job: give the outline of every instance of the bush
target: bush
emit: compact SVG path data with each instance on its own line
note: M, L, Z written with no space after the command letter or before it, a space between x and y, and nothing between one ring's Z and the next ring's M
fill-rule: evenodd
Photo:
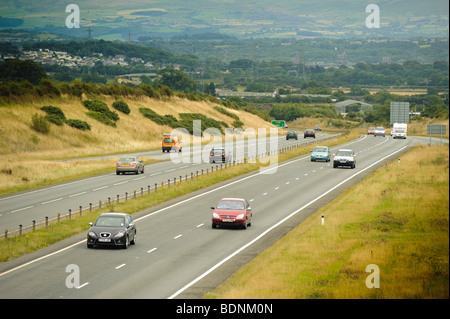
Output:
M54 114L48 114L50 115L46 115L45 118L46 120L58 126L62 126L64 123L65 119L63 119Z
M91 126L86 122L81 120L75 119L68 119L67 121L66 119L66 124L77 129L84 130L82 131L91 130Z
M43 134L48 134L50 131L50 125L48 121L47 121L45 117L37 114L34 114L32 117L32 123L31 127L36 131Z
M82 102L84 106L91 111L86 113L86 114L104 124L114 127L116 127L115 121L119 120L119 116L116 112L109 110L108 106L104 102L97 100L86 100Z
M60 118L65 119L65 116L62 110L58 107L53 106L49 105L50 106L44 106L40 108L40 109L44 111L49 115L54 115Z
M109 118L105 113L98 112L92 111L90 111L85 114L92 118L106 125L113 126L111 127L116 127L116 123Z
M48 114L45 117L48 121L59 126L63 125L66 118L63 112L60 108L54 106L48 105L50 106L44 106L40 108L42 110Z
M128 104L126 102L122 101L115 101L112 105L113 107L119 111L120 111L125 114L130 114L130 110Z

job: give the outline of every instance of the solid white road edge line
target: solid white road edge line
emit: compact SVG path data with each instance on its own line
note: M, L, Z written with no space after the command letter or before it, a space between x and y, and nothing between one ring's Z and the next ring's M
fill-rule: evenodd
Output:
M225 258L208 270L195 279L190 282L186 285L177 291L172 295L167 298L172 299L193 285L213 271L230 259L238 254L245 249L250 246L271 231L310 205L326 195L332 191L361 173L382 161L391 156L401 151L407 147L406 145L400 149L384 157L358 172L354 174L319 196L295 211L274 225L269 228L252 240Z

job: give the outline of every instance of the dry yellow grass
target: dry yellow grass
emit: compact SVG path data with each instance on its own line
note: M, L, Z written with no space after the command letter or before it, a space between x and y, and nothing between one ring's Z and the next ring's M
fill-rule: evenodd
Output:
M1 165L0 178L0 194L14 185L16 191L38 186L42 184L61 181L68 178L74 178L101 172L114 166L114 160L106 161L99 161L64 163L54 162L57 160L99 155L139 152L160 148L162 134L173 130L168 126L161 126L146 118L139 111L139 107L147 107L162 115L170 114L178 118L178 113L202 113L209 117L226 122L231 126L233 119L213 109L215 104L208 102L197 102L175 97L165 100L156 100L145 97L124 99L132 112L128 115L118 112L120 119L117 123L117 128L110 127L94 120L86 115L87 110L79 100L66 97L57 99L45 99L9 105L0 106L0 161ZM61 108L67 119L78 119L88 122L92 127L91 131L81 131L66 125L59 127L52 124L49 135L39 133L31 129L31 119L34 114L46 115L40 108L47 105L53 105ZM244 123L244 128L252 127L256 129L260 127L267 128L271 125L255 115L243 111L229 110L239 116ZM108 96L97 96L113 110L112 105L115 99Z
M259 298L283 298L287 299L306 298L392 298L396 299L411 298L449 298L449 147L438 146L432 147L417 147L401 157L400 165L395 161L386 165L346 191L306 220L269 248L239 270L220 286L205 296L205 298ZM378 264L380 271L380 288L366 288L366 279L370 274L364 271L369 264ZM321 214L325 214L325 226L321 225Z

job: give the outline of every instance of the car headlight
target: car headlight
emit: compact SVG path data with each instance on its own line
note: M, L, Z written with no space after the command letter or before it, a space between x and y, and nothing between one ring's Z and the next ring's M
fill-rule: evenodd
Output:
M213 218L220 218L218 214L217 213L213 213Z
M236 219L243 219L244 218L244 214L241 214L237 216Z
M125 232L123 231L121 231L117 233L114 235L114 238L120 238L124 236Z
M88 234L90 237L97 237L96 233L92 232L94 231L89 231Z

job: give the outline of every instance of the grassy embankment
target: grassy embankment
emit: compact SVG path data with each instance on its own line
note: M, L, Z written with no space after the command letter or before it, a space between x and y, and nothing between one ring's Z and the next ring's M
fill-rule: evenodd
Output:
M215 110L212 102L197 102L175 97L164 100L157 100L146 97L124 99L131 111L129 115L118 112L120 117L116 128L99 123L86 115L87 110L78 99L63 98L32 100L0 105L0 164L0 195L3 195L92 175L113 171L118 158L85 161L80 158L94 156L148 151L161 148L161 134L173 131L171 127L164 125L159 125L143 116L139 111L139 107L147 107L162 115L170 114L178 118L180 113L200 113L217 120L226 122L230 127L234 119ZM46 115L40 108L47 105L52 105L60 108L68 119L78 119L88 122L93 128L89 131L81 131L66 125L61 126L51 125L50 134L41 134L31 129L32 114ZM268 128L272 126L257 116L243 111L228 110L238 116L244 124L244 128ZM113 110L111 106L115 99L111 97L100 96L95 97L102 100ZM58 160L79 158L81 160L63 162ZM148 158L144 158L148 164L152 161Z
M217 288L203 298L259 298L308 298L449 298L449 148L445 146L419 146L400 157L400 163L396 160L388 163L349 189L315 213L277 242L239 270ZM366 288L366 278L371 274L365 271L369 264L377 264L380 271L380 288ZM325 216L325 225L321 225L321 214Z

